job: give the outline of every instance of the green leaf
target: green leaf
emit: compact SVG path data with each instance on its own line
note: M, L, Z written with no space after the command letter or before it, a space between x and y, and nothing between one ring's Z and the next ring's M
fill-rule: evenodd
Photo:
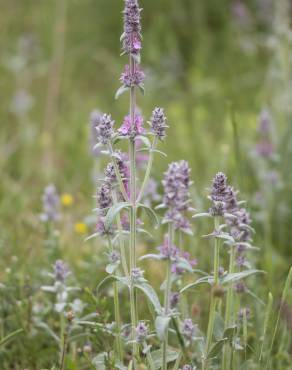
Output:
M150 219L154 219L154 220L156 224L156 228L159 224L159 220L158 217L154 211L149 207L141 203L138 203L137 207L139 208L139 207L143 209L145 209L145 210L147 213Z
M24 331L21 327L21 329L18 329L11 333L6 336L0 340L0 347L9 341L23 332Z
M166 316L157 316L155 320L155 327L158 338L162 341L164 341L168 328L169 324L171 318Z
M152 351L151 354L155 368L157 370L161 368L162 364L162 359L163 355L162 354L162 350L154 350L156 351ZM167 354L166 359L167 363L172 362L176 360L179 354L175 351L168 348L167 350Z
M210 284L209 280L209 276L205 276L192 283L191 283L187 285L180 290L180 293L182 293L189 289L195 288L196 287L202 284L206 284L206 283Z
M212 345L212 346L207 356L207 359L210 359L215 357L219 354L227 340L229 340L226 338L222 338L224 339L221 339Z
M142 135L137 135L139 136L136 136L135 140L140 140L145 144L148 149L152 148L151 147L151 143L150 141L146 136Z
M128 279L124 277L119 277L114 275L110 275L106 277L98 284L98 285L96 289L97 293L100 291L101 287L107 284L116 280L129 287L129 283Z
M161 313L162 312L162 308L158 297L155 291L148 283L142 282L141 283L137 283L136 282L135 287L141 290L146 296L153 305L157 313Z
M228 274L222 278L221 283L222 281L222 284L233 282L240 280L252 275L259 273L265 273L265 271L254 269L250 269L252 270L247 270L240 272L236 273L232 273Z
M233 325L229 327L228 327L224 330L223 337L223 338L227 338L227 339L231 344L236 333L237 327L237 325Z
M225 338L224 334L223 336L224 328L224 321L220 314L216 312L215 315L214 325L214 329L213 333L216 340L219 340L223 338L221 337Z
M130 90L130 88L126 86L121 86L117 91L115 95L115 99L117 99L124 93Z
M128 208L131 206L130 203L126 202L119 202L111 207L107 213L105 221L105 228L108 229L109 229L112 224L113 223L115 218L123 209Z

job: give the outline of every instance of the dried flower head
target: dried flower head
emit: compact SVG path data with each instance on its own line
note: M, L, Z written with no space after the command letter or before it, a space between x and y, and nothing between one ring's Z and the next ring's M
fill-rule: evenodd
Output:
M124 16L124 32L121 38L123 46L124 53L129 53L135 55L139 54L142 47L141 40L142 39L141 34L141 24L140 22L141 18L140 14L142 9L140 9L137 0L125 0L125 7L123 12Z
M60 215L59 211L60 205L60 199L56 189L55 185L51 184L44 189L43 197L42 195L43 208L43 212L40 217L42 221L46 222L49 221L56 221L60 219Z
M164 140L164 139L166 135L166 128L168 128L166 115L165 117L163 108L156 107L152 113L152 116L149 123L151 128L151 130L160 140Z

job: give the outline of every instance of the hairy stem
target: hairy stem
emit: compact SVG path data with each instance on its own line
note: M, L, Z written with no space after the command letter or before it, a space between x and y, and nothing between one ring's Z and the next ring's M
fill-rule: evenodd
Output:
M152 143L151 147L149 151L149 157L147 166L144 179L142 184L140 190L137 200L139 203L143 195L149 179L151 173L153 161L153 153L155 148L157 144L157 137L155 136Z
M119 247L121 255L121 260L123 271L126 277L130 276L129 275L127 260L124 241L122 237L122 233L123 229L122 227L120 214L118 214L117 217L117 224L118 232L120 233L121 237L118 238ZM118 201L117 194L114 190L112 193L113 203L116 204L117 204Z
M118 334L116 337L116 346L118 357L118 358L122 364L123 358L123 353L121 337L121 324L120 307L119 296L118 287L118 283L116 280L113 284L114 290L114 303L115 321L117 328ZM108 237L108 243L109 247L113 252L113 248L112 243L110 237Z
M234 284L230 283L229 284L227 292L226 304L225 315L225 329L232 324L233 318L232 312L233 302L233 285ZM226 370L229 368L230 360L230 351L229 344L225 344L223 349L222 366L222 370ZM235 254L235 246L231 246L230 254L229 267L229 271L228 271L230 274L234 272Z
M111 143L109 141L108 146L108 148L111 155L115 171L115 173L119 186L121 192L125 200L125 201L129 201L129 198L126 191L121 175L117 164L116 159L114 155L114 151Z
M130 268L131 272L136 266L136 232L137 234L136 225L136 157L135 138L131 136L129 144L130 172L130 201L131 205L130 224ZM131 275L130 290L130 296L132 335L133 345L132 349L134 358L137 358L139 354L137 342L136 344L135 340L135 329L137 325L138 321L138 317L135 287L134 286L133 278ZM133 86L130 91L130 113L131 125L132 131L134 131L135 125L135 116L136 104L135 87ZM135 68L135 61L131 55L130 58L130 66L132 74L134 74ZM134 359L134 370L136 367L136 362Z
M164 298L164 313L166 317L169 314L170 306L171 282L171 262L170 257L167 262L166 273L166 282ZM167 370L167 357L168 335L168 330L167 328L165 335L165 339L163 343L162 352L162 370ZM168 237L169 248L172 248L173 238L173 228L172 224L169 224Z
M206 342L205 351L202 364L202 370L208 370L208 362L207 357L211 347L213 335L214 327L215 315L216 311L217 299L214 295L214 292L212 288L211 295L209 317ZM214 281L213 288L217 286L219 282L219 276L220 254L219 255L220 248L218 238L215 238L214 251ZM215 228L215 232L219 229L219 218L215 216L214 220Z

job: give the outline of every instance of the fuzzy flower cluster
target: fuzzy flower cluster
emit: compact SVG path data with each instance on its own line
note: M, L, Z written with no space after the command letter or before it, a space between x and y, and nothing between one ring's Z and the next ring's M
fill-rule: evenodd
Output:
M164 217L164 223L173 223L175 229L178 229L186 233L191 234L190 224L188 220L184 215L184 212L189 210L190 197L189 190L191 184L190 177L190 169L187 161L182 160L178 162L174 162L169 165L168 170L164 174L164 179L162 182L164 189L164 194L162 208L168 208Z
M135 329L136 337L136 341L139 343L143 343L147 338L148 333L149 331L148 327L145 323L141 321L141 323L140 321Z
M124 53L136 55L139 54L142 47L141 26L141 18L140 14L142 9L139 8L138 0L125 0L125 7L123 12L124 16L124 31L121 37L123 48Z
M97 139L99 143L104 144L108 144L114 133L114 125L115 121L112 120L111 115L105 114L101 115L97 115L93 116L92 123L93 126L96 127L97 135Z
M57 260L54 265L53 270L54 268L54 275L55 281L64 282L70 273L70 271L66 263L61 260Z
M190 342L193 340L196 334L197 330L197 325L193 324L192 320L188 318L184 320L181 326L181 332L185 339Z
M55 185L51 184L44 189L44 192L42 196L43 208L43 212L40 217L41 220L45 222L52 222L56 221L60 219L60 199L56 189Z
M151 128L151 132L153 132L158 139L163 140L166 136L166 129L168 128L166 115L165 117L163 108L157 107L152 111L152 116L149 122L149 124Z
M129 88L135 86L143 86L143 83L145 79L145 74L138 64L136 64L133 71L131 71L131 69L129 65L125 66L120 78L120 81L124 87L128 87Z
M244 266L247 261L244 253L252 241L252 236L251 219L249 214L245 208L241 206L242 202L237 199L238 192L233 189L227 182L227 177L221 172L215 176L210 194L210 198L213 204L209 211L210 214L214 216L223 216L228 227L228 231L234 240L236 245L237 251L236 261L238 266ZM240 283L237 290L239 292L243 292L242 284Z
M143 118L140 114L136 113L134 117L133 123L130 115L127 115L124 119L122 125L118 131L120 135L130 137L134 137L143 133L144 132L143 123Z
M192 259L189 253L181 250L174 245L170 245L168 237L166 237L165 236L163 245L158 247L159 255L161 259L170 259L172 263L171 266L171 271L174 275L179 276L185 273L187 269L187 267L190 271L197 263L197 259Z
M271 138L272 134L272 119L269 112L267 110L263 110L260 115L259 119L258 128L259 139L256 145L255 150L256 155L263 158L268 159L270 159L275 153L275 148Z
M116 151L114 155L114 160L116 161L119 172L125 188L125 189L128 194L129 188L129 183L130 173L129 168L127 164L128 158L127 154L123 153L120 151ZM107 184L109 188L113 188L117 180L114 164L113 162L109 162L105 169L104 173L105 177L104 181Z

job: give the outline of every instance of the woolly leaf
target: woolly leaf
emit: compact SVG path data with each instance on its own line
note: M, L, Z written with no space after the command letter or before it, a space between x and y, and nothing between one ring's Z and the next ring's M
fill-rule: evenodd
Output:
M143 209L145 209L145 210L147 213L150 219L154 219L154 220L156 224L156 228L159 224L159 220L158 217L154 211L149 207L143 204L139 203L138 206L139 207Z
M241 272L235 273L230 273L223 277L221 281L222 283L223 284L237 281L245 278L252 275L259 273L265 273L264 271L255 269L250 269L252 270L246 270Z
M135 287L142 291L153 305L157 313L160 313L162 310L162 308L158 297L155 291L148 283L143 282L139 283L141 282L135 284Z
M196 287L202 284L210 283L209 278L211 277L207 276L205 276L201 278L194 282L187 285L179 291L181 292L179 293L182 293L189 289L195 288Z
M207 356L207 359L210 359L215 357L219 354L222 349L224 345L227 341L228 340L227 338L223 338L213 344Z
M162 341L165 339L165 336L167 332L170 320L170 317L162 316L157 316L155 320L155 327L158 338Z
M163 357L162 350L156 350L151 352L151 356L153 360L154 365L156 370L160 369L162 365L162 359ZM178 352L175 351L168 348L167 350L166 361L167 363L172 362L176 360L178 356Z
M108 230L114 221L115 218L123 209L128 208L131 206L130 203L126 202L121 202L112 206L107 213L105 221L105 228Z
M115 95L115 99L118 99L121 95L130 90L130 88L126 86L124 86L124 85L120 87L117 91Z

